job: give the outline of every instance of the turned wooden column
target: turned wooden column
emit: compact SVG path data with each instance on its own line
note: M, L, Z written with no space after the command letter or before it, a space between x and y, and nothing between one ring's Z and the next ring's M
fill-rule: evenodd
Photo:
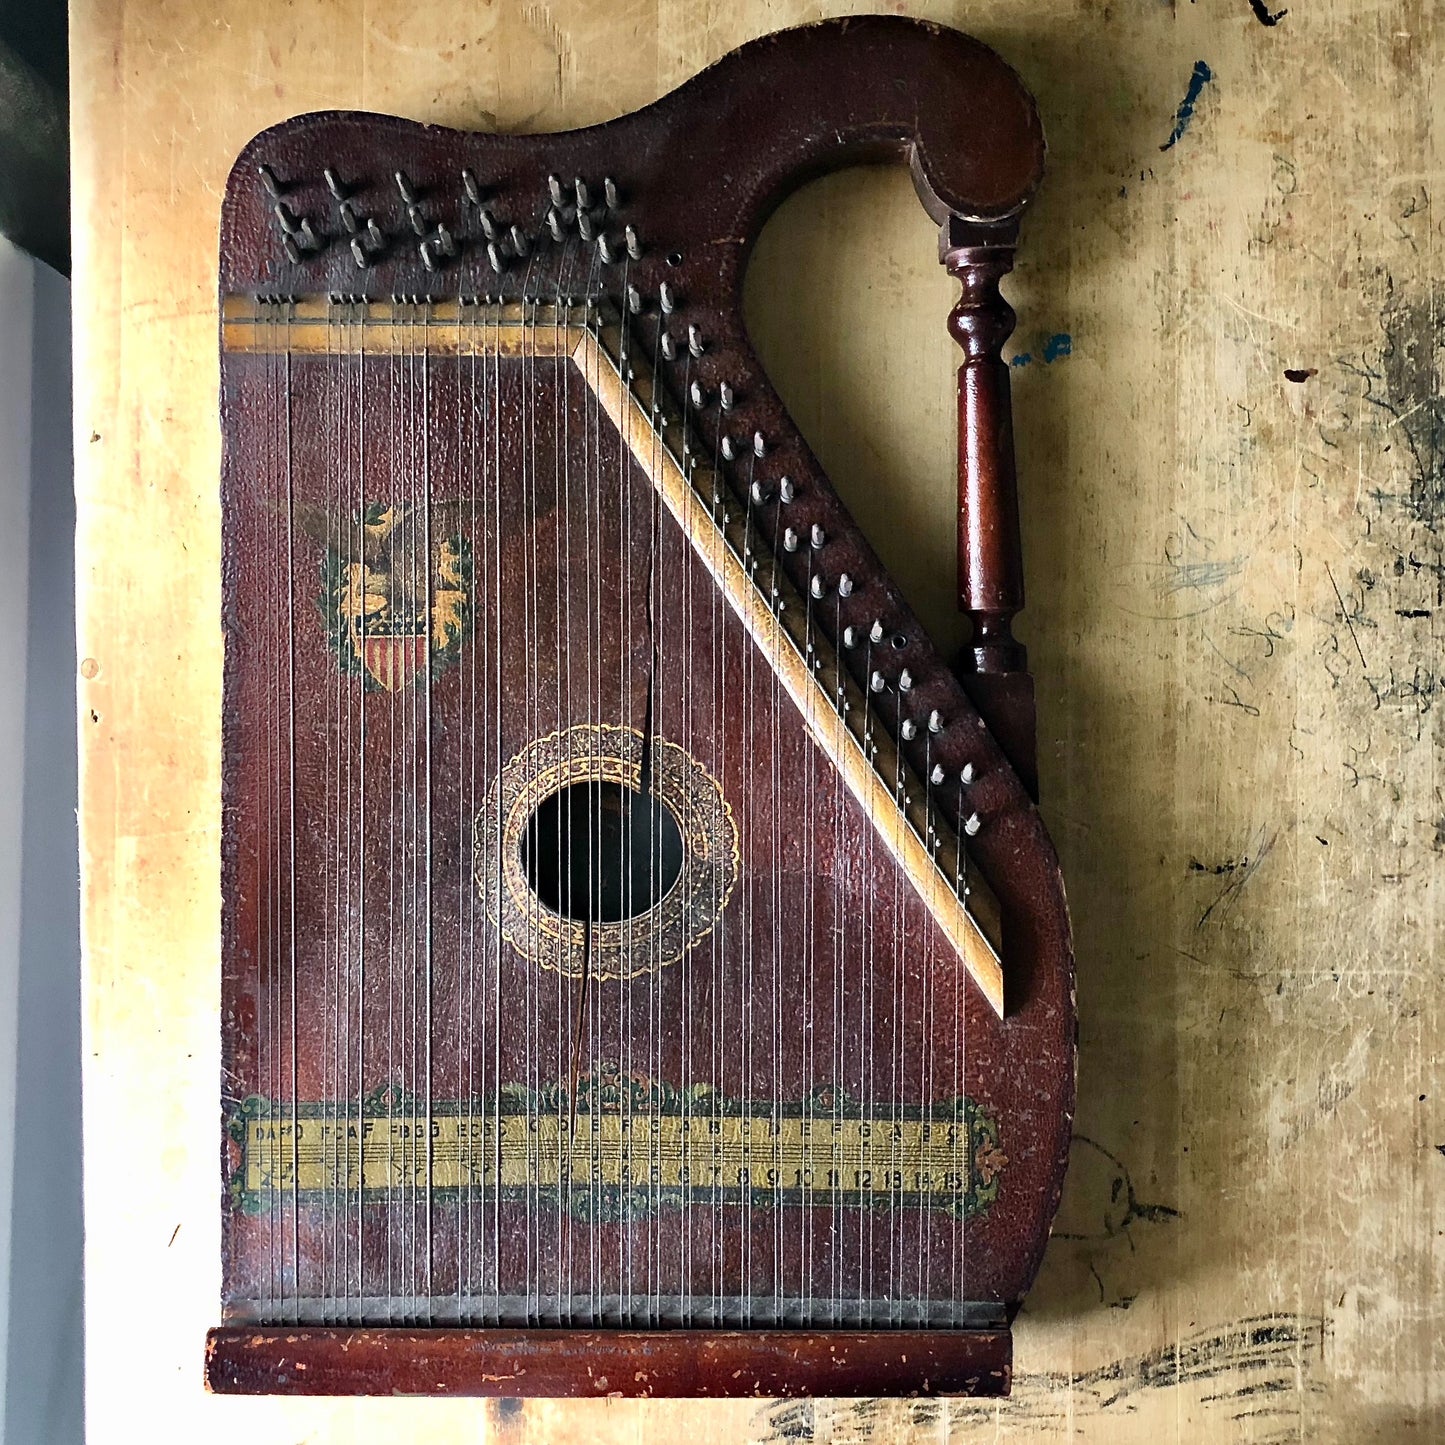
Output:
M1000 294L999 279L1013 267L1015 236L1013 229L1002 235L954 222L943 229L942 262L963 288L949 318L949 330L966 355L958 373L958 583L960 607L975 624L969 660L973 671L981 673L1019 672L1026 667L1025 649L1012 638L1011 619L1025 605L1008 369L1000 350L1015 326L1016 314Z
M1037 796L1034 695L1024 647L1012 637L1012 619L1025 602L1008 366L1000 353L1015 324L1016 314L1000 294L999 281L1013 267L1017 225L979 226L954 218L944 225L940 239L940 259L963 290L947 321L950 332L965 354L958 372L958 605L973 621L973 636L958 667L961 679L980 714L1005 745L1010 761L1032 795Z

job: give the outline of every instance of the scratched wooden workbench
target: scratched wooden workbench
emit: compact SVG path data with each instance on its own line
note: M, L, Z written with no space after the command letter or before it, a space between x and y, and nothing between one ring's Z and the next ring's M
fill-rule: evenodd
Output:
M1030 598L1022 626L1038 676L1044 808L1063 856L1077 932L1081 1029L1078 1130L1060 1225L1017 1329L1017 1385L1008 1403L482 1403L214 1400L201 1392L202 1335L217 1318L218 788L221 671L215 267L219 197L232 156L258 128L312 107L365 107L458 126L553 130L634 110L751 36L849 7L767 0L537 3L76 0L73 49L83 862L85 885L88 1423L95 1442L566 1441L1420 1441L1445 1438L1443 965L1437 957L1445 824L1439 756L1445 500L1440 98L1445 23L1429 6L1229 0L899 5L971 31L1001 50L1037 94L1052 146L1049 176L1008 289L1021 316L1013 357ZM904 174L856 172L814 184L773 220L753 267L751 316L763 353L828 469L940 640L951 640L953 349L942 324L953 295Z

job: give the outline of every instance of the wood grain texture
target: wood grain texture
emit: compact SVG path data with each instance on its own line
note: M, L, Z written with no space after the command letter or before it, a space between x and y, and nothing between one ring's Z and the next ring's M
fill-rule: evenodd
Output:
M1440 1352L1445 1173L1439 928L1445 820L1438 760L1445 456L1441 379L1439 70L1445 33L1428 7L1347 3L1256 12L1244 3L1154 6L935 4L907 8L974 33L1012 61L1040 102L1052 158L1006 293L1019 314L1012 374L1030 602L1018 625L1039 682L1041 791L1071 889L1082 1015L1079 1129L1062 1219L1016 1334L1012 1402L661 1403L223 1400L203 1394L200 1346L217 1302L216 1046L220 651L215 252L219 197L232 157L260 127L311 107L356 105L454 125L549 130L634 110L754 34L847 8L832 4L329 4L212 9L163 0L78 1L73 34L83 866L85 874L89 1415L95 1441L128 1439L141 1419L154 1440L750 1440L1429 1441L1445 1431ZM846 500L940 642L960 638L953 610L954 346L942 324L955 298L906 175L861 173L819 181L774 218L752 267L753 333L774 377Z

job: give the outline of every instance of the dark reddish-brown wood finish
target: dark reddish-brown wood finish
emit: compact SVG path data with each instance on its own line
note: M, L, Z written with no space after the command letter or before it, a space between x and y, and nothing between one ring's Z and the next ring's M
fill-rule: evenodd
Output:
M213 1330L207 1348L207 1384L215 1392L311 1395L369 1394L494 1397L729 1397L1007 1395L1012 1364L1010 1331L759 1331L419 1330Z
M733 387L734 407L695 420L703 439L766 437L768 476L797 483L789 526L826 534L828 572L862 584L818 619L827 634L882 623L891 677L910 672L909 708L947 718L945 732L901 744L915 771L974 769L968 804L984 822L969 848L1004 907L1006 1016L998 1020L937 947L931 921L859 843L870 831L750 655L736 619L677 631L672 653L622 626L604 629L557 579L597 569L598 596L628 596L650 572L651 546L672 548L655 584L669 616L687 617L711 584L663 518L652 533L620 511L597 533L550 530L530 585L588 636L596 689L585 708L564 710L561 658L509 657L500 622L514 596L480 597L475 654L495 660L494 675L456 665L433 682L428 706L375 704L353 754L341 758L341 716L353 717L316 618L317 550L288 527L284 489L316 505L454 499L468 494L463 367L437 363L419 384L416 359L223 356L225 618L223 1100L228 1118L248 1095L324 1094L338 1025L304 1015L291 1029L282 981L254 944L278 917L326 911L327 810L437 752L435 850L424 891L437 920L436 1016L451 1017L486 922L464 901L469 827L488 777L463 787L450 720L480 714L491 695L524 696L542 667L557 701L496 722L480 751L499 760L558 725L621 720L648 728L650 691L683 698L668 735L706 761L734 806L817 807L818 835L848 838L847 855L787 859L743 836L741 884L751 943L715 952L715 994L747 999L765 1019L797 1011L796 977L753 973L738 958L785 938L790 958L810 958L848 909L873 916L878 935L917 942L877 961L872 998L928 983L939 1058L948 1058L943 1022L958 1017L967 1040L966 1089L1000 1120L1006 1182L991 1209L934 1235L903 1265L861 1240L847 1260L889 1297L927 1294L925 1270L955 1268L987 1329L884 1332L784 1331L419 1330L368 1317L359 1330L286 1329L257 1304L289 1269L285 1250L328 1249L324 1217L296 1218L281 1248L260 1219L225 1203L224 1328L213 1333L208 1382L218 1390L462 1393L846 1393L1006 1391L1008 1317L1037 1271L1061 1187L1073 1104L1074 1012L1070 930L1056 858L1034 805L1032 690L1007 621L1022 603L1006 368L997 354L1011 324L996 289L1042 167L1043 141L1032 102L1014 74L984 46L947 29L894 18L868 17L793 30L743 47L648 109L595 128L552 136L474 135L354 112L300 116L258 136L236 162L221 218L221 294L231 296L534 300L596 288L624 308L627 287L674 302L665 315L654 305L634 334L670 394ZM960 377L961 595L978 628L968 679L941 658L842 506L760 367L742 324L741 284L748 253L768 213L804 179L846 163L906 160L965 293L951 324L967 353ZM496 548L498 580L544 516L563 517L570 503L509 488L526 466L535 482L562 465L526 408L557 416L562 437L588 432L557 366L501 366L489 382L496 416L496 512L474 546ZM712 1260L742 1284L779 1279L793 1294L829 1263L815 1234L759 1235L744 1265L737 1236L684 1209L636 1247L605 1222L591 1227L646 1285L687 1259ZM498 1222L529 1292L558 1287L580 1247L558 1214L547 1273L532 1258L532 1216L517 1206L481 1221L412 1200L404 1230L431 1240L426 1277L435 1296L460 1289L473 1233ZM617 223L634 225L646 248L623 269L544 242L546 177L617 178ZM697 1074L705 1037L679 968L653 977L639 1045L654 1076ZM713 1082L795 1096L814 1081L802 1054L755 1058L732 1036ZM255 719L298 714L316 717L313 764L288 802L275 781L280 756ZM496 271L457 177L475 174L496 220L534 236L532 257ZM394 178L398 171L461 252L435 270L423 266ZM720 744L727 697L771 725L773 771ZM322 173L329 167L384 239L358 268ZM589 1026L601 1041L630 1037L640 988L598 987ZM595 457L644 514L652 486L603 427L594 429ZM813 996L817 1027L845 1032L862 1055L887 1046L886 1011L835 1017ZM354 1270L386 1285L388 1217L357 1222ZM309 220L319 244L298 257L286 248L258 166L277 178L289 218ZM485 1081L557 1079L571 1061L520 1049ZM935 1039L911 1034L899 1086L924 1097ZM572 1036L570 1002L538 994L533 1038ZM408 868L366 830L346 844L377 878ZM804 594L813 559L781 549L781 524L764 514L758 524ZM440 1031L433 1085L462 1081L463 1042ZM358 926L384 974L390 918L377 904ZM355 1091L389 1081L376 1041L356 1053ZM269 880L269 850L300 823L290 880ZM488 1382L486 1361L529 1361L530 1378ZM409 388L412 411L345 400ZM818 878L834 888L832 906L808 908ZM318 932L309 969L324 977L327 946ZM866 687L868 662L856 650L843 659ZM516 963L502 948L490 963L499 981ZM675 361L658 344L664 329L683 341ZM434 450L418 465L417 416ZM707 339L700 357L687 351L690 324ZM289 1079L276 1061L291 1049L298 1061Z

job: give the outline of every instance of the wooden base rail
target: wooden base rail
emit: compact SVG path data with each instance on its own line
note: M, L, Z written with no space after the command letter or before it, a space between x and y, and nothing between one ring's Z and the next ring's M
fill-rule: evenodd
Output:
M1009 1330L859 1331L580 1330L487 1328L276 1328L232 1326L208 1333L205 1382L212 1392L242 1394L345 1395L387 1394L487 1397L726 1397L1006 1395L1011 1381L1012 1344Z

